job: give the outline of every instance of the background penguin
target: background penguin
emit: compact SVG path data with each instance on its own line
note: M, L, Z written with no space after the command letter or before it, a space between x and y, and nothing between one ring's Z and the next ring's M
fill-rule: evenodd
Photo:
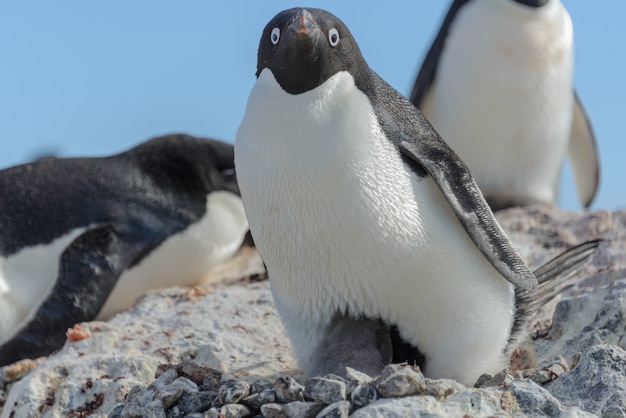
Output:
M443 138L469 166L486 199L494 209L537 203L557 204L561 170L566 153L568 153L580 200L586 208L590 205L597 191L599 179L599 163L595 140L589 120L573 87L573 30L569 15L559 0L454 0L417 76L410 99L424 114Z
M256 80L235 140L235 161L240 189L255 245L267 267L274 299L303 370L310 374L317 346L334 329L336 317L379 319L397 330L399 336L424 356L424 375L434 378L451 378L470 384L482 373L500 371L506 364L505 352L515 319L515 286L532 291L538 283L498 224L465 165L441 139L419 110L369 68L347 27L333 15L323 10L294 8L279 13L266 26L260 39Z
M0 365L48 354L63 345L66 329L78 322L106 318L129 305L148 289L173 285L190 285L196 283L209 268L234 254L240 246L248 229L234 173L232 144L179 134L154 138L120 154L104 158L47 158L0 171Z

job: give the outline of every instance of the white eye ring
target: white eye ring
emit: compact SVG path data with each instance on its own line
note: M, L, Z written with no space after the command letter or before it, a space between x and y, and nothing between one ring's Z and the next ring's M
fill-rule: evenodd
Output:
M272 29L270 37L271 41L273 45L277 45L280 39L280 29L277 27L276 27Z
M333 28L329 30L328 35L329 42L331 46L331 47L335 47L339 42L339 35L338 31L334 28Z

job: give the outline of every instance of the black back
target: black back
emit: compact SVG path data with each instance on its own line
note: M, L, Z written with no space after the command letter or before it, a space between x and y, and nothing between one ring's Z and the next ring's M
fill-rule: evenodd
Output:
M0 171L0 255L8 256L25 247L49 242L75 228L115 221L125 224L141 225L150 230L162 230L166 236L200 219L206 211L206 195L213 190L226 190L239 194L234 174L233 151L232 145L182 134L174 134L151 139L123 153L103 158L46 158Z

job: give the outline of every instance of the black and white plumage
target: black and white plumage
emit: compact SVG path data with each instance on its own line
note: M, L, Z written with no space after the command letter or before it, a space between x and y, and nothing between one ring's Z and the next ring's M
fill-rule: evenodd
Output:
M415 107L369 68L345 24L324 10L294 8L279 13L265 26L259 46L257 77L235 140L235 162L242 197L256 246L267 267L274 299L303 370L309 374L347 365L352 360L337 358L323 351L334 340L341 351L347 346L333 336L353 333L354 341L377 344L361 351L372 354L374 369L389 351L385 335L390 338L394 360L420 360L425 374L434 378L447 377L471 384L481 373L503 369L516 317L515 287L532 292L538 282L500 228L468 170ZM386 334L380 321L390 328Z
M209 268L234 254L241 245L248 228L234 173L232 145L213 140L178 134L151 139L123 153L103 158L47 158L0 171L0 365L49 353L62 345L67 328L78 322L106 318L127 307L148 289L174 285L190 285L196 283Z
M593 200L599 184L599 158L592 127L573 85L573 27L568 13L559 0L454 0L422 65L409 98L424 114L443 138L468 165L486 199L494 209L537 203L556 204L558 199L561 171L565 157L569 155L580 201L587 208Z

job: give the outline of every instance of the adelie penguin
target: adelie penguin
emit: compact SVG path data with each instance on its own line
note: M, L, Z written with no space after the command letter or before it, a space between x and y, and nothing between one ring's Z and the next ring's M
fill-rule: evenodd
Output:
M135 299L149 289L175 285L194 285L210 267L234 254L241 245L248 228L234 172L232 144L180 134L154 138L120 154L104 158L47 158L0 171L0 365L48 354L63 345L66 329L79 322L106 318L131 305Z
M560 0L454 0L420 69L411 94L410 99L424 114L443 138L468 165L486 199L494 209L535 204L558 204L561 171L565 158L569 157L580 201L585 208L590 205L597 191L599 180L598 153L592 128L581 102L573 87L573 26L569 15Z
M516 293L537 292L537 282L495 220L466 166L438 135L418 109L370 69L348 29L341 20L324 10L295 8L278 13L265 27L259 44L257 77L235 140L235 163L241 194L255 244L267 268L274 300L301 366L308 375L343 372L337 369L347 365L359 368L359 360L369 361L368 372L375 371L388 361L410 361L420 364L426 376L472 383L481 373L499 371L506 365L506 354L526 306L516 307ZM585 245L550 265L561 272L591 251ZM331 351L364 353L361 359L336 358Z

